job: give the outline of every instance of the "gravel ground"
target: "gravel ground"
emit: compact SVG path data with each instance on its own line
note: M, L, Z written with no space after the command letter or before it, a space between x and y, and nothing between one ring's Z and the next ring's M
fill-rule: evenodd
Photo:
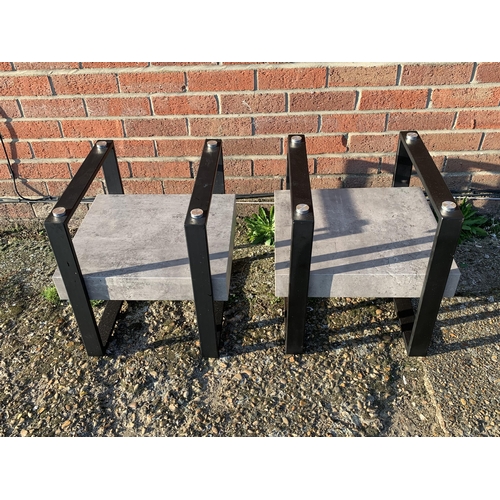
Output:
M311 299L307 330L307 345L304 355L284 355L283 301L274 296L273 248L247 245L241 218L239 217L229 303L226 308L224 341L220 359L206 360L200 358L193 304L189 302L131 302L124 304L106 357L94 358L87 357L67 301L53 305L40 294L49 284L56 264L42 228L5 228L0 231L0 400L0 436L500 436L500 276L497 271L500 260L500 244L494 236L460 245L455 258L463 273L456 298L444 299L428 357L408 358L390 299ZM102 306L96 306L97 315L102 312Z

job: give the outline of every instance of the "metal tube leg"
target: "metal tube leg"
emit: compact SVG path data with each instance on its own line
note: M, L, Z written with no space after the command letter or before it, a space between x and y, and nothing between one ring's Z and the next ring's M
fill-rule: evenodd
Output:
M411 334L408 332L404 335L408 356L425 356L431 341L434 327L444 293L461 229L461 217L444 215L439 222L420 299Z

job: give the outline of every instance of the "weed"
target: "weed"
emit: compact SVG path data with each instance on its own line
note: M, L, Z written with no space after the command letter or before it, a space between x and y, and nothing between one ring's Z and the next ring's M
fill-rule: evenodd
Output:
M55 286L47 286L42 292L42 296L48 301L54 305L55 305L59 304L60 300L57 290Z
M250 242L256 244L264 244L270 246L274 246L275 228L274 205L268 211L260 206L258 213L249 217L245 217L245 221L247 225L247 234Z
M459 243L472 239L474 237L484 237L488 235L487 231L483 228L488 224L488 218L485 216L479 215L471 203L465 197L459 205L464 218Z

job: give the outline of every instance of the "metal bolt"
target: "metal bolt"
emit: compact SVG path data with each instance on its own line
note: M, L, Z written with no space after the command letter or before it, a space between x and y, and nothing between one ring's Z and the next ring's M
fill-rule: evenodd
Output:
M301 143L302 141L302 136L296 135L291 137L291 141L292 145L297 145Z
M99 148L102 148L107 147L107 142L105 140L101 140L96 142L96 146Z
M296 207L296 212L299 214L306 214L308 213L310 209L309 205L305 204L298 204Z
M63 217L66 213L66 209L63 207L58 207L52 210L52 215L55 217Z
M457 206L455 202L449 201L443 201L441 207L442 211L447 212L454 212Z
M406 134L406 141L407 143L411 143L417 140L418 136L419 135L415 132L410 132Z
M196 209L192 209L190 213L191 217L196 219L199 218L203 217L204 212L203 211L203 210L199 208L194 208Z
M216 140L209 140L207 143L208 148L215 148L217 145L218 144Z

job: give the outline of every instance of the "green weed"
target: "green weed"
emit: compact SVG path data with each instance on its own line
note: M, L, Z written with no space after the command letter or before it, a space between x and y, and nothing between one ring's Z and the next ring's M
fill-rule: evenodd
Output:
M459 243L472 239L474 237L484 237L488 235L488 232L484 229L490 220L485 216L479 215L471 202L464 198L459 205L464 218Z
M264 244L270 246L274 246L275 232L275 227L274 206L271 206L269 211L261 207L259 209L258 213L249 217L245 217L245 221L247 226L247 233L250 243L259 244Z

